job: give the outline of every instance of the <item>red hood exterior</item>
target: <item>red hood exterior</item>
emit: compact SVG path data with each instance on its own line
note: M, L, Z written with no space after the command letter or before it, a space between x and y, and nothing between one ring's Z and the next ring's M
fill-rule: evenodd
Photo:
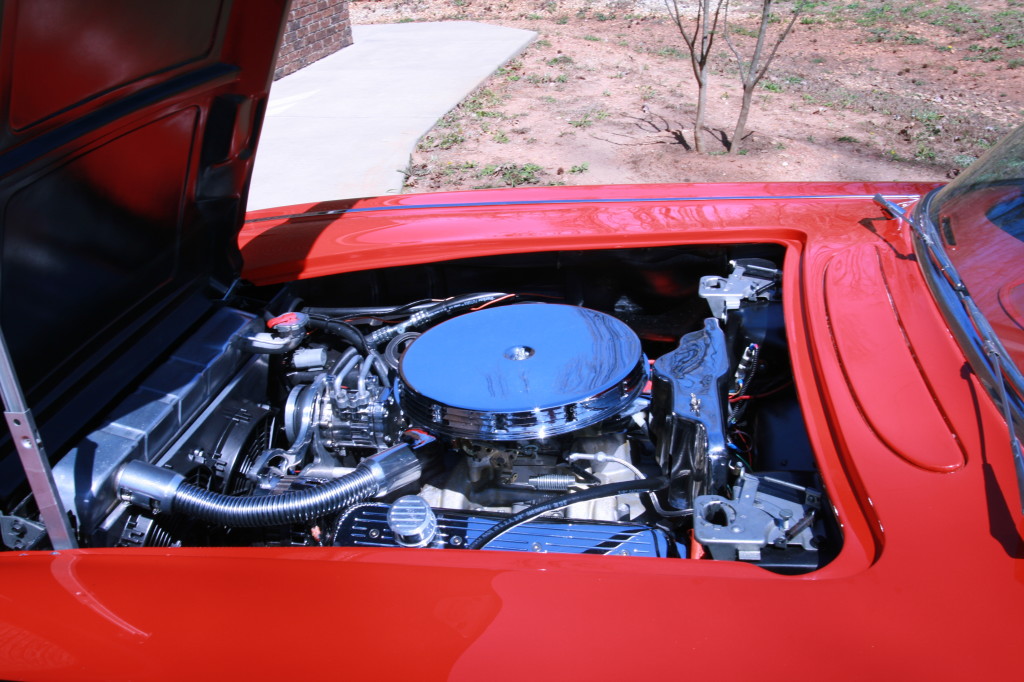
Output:
M898 199L914 200L939 185L932 183L726 183L710 185L640 185L524 188L394 196L325 202L249 212L239 239L245 262L243 277L257 284L271 284L347 271L503 253L520 253L542 250L631 247L686 243L805 240L815 237L819 243L848 242L858 237L849 228L867 215L876 219L880 215L870 199L878 190Z
M973 375L926 291L904 225L885 217L869 197L877 192L909 202L931 186L902 184L566 188L393 197L287 209L284 214L349 208L346 214L266 220L282 210L253 213L241 239L250 280L268 282L351 270L499 253L690 243L774 242L786 246L784 300L793 366L808 432L844 532L844 548L833 562L809 575L781 576L739 563L517 553L338 548L90 550L2 556L0 632L7 677L100 679L123 673L145 678L238 676L415 679L635 679L747 677L910 678L947 679L1017 673L1018 616L1024 609L1024 545L1005 425ZM325 636L340 648L316 646Z

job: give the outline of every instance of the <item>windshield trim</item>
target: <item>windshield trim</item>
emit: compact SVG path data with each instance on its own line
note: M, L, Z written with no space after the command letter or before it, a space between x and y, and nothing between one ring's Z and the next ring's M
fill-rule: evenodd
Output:
M947 320L972 366L979 375L986 375L991 383L996 383L985 345L991 344L1003 359L1004 367L1003 374L1019 400L1024 400L1024 375L1012 360L981 311L974 304L969 292L944 248L937 227L931 219L931 205L941 188L932 191L923 198L915 208L912 220L914 228L914 248L917 259L935 299L946 314ZM967 309L968 304L973 306L973 312ZM977 372L980 367L984 372Z
M912 216L903 216L912 226L913 246L919 265L935 301L940 308L955 339L967 358L968 364L979 379L992 400L1000 409L1007 424L1015 463L1022 514L1024 514L1024 455L1021 451L1021 441L1024 437L1024 377L985 317L972 298L943 246L937 227L931 219L931 205L941 188L932 191L919 202Z

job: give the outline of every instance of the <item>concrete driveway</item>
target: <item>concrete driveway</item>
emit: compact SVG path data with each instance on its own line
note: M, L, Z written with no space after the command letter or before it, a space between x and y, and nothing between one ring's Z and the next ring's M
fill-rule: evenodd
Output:
M273 83L255 164L248 205L249 210L327 200L399 193L403 179L401 170L405 169L417 142L441 117L460 102L497 69L524 50L536 36L535 32L471 22L435 22L353 26L354 44Z

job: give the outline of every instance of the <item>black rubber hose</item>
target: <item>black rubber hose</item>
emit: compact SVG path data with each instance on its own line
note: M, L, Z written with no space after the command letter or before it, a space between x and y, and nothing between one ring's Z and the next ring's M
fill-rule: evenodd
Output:
M374 349L402 333L432 324L442 319L490 302L508 295L500 292L491 292L459 296L448 299L428 308L419 310L402 323L386 326L373 332L366 337L367 346Z
M359 353L365 355L368 348L366 339L360 331L352 325L339 320L323 320L310 317L309 322L309 327L322 331L325 333L340 337L356 348Z
M289 386L294 386L300 384L309 384L324 372L304 371L293 371L285 374L285 378L289 382Z
M363 307L332 308L328 307L306 307L301 310L310 315L324 316L333 318L340 317L376 316L401 314L407 311L434 306L438 301L430 299L424 299L399 306Z
M577 475L581 477L586 484L591 485L596 485L601 483L600 479L591 473L587 471L579 461L575 461L570 465L570 469Z
M669 479L664 476L641 479L593 487L584 491L563 495L526 509L498 523L482 533L466 549L481 549L498 536L516 526L547 512L579 502L606 497L628 492L640 492L661 490L669 485Z

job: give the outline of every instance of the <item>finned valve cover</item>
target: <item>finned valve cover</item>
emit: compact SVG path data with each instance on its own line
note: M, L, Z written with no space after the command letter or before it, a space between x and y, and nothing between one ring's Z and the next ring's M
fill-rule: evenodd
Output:
M492 441L532 440L571 432L600 422L625 409L642 391L648 376L648 366L637 335L622 321L601 312L575 306L531 303L482 310L457 317L428 330L408 347L400 363L400 404L412 423L449 436Z

